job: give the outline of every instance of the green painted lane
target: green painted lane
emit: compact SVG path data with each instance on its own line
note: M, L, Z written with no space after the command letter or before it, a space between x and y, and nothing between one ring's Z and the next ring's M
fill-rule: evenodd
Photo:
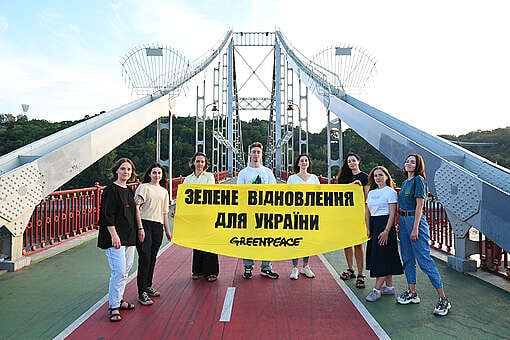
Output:
M0 339L51 339L56 336L107 294L110 270L104 250L97 248L97 238L92 239L68 250L16 272L3 274L0 279ZM136 271L137 255L136 255L131 273ZM164 236L162 247L169 243Z
M49 339L57 335L107 293L107 284L109 276L109 269L104 251L100 251L96 246L96 239L92 239L73 248L22 270L0 276L0 288L3 293L0 297L0 325L2 339Z
M443 262L436 259L436 264L444 282L445 291L452 304L452 308L447 316L439 317L431 314L437 301L437 293L426 276L418 268L417 285L417 291L421 299L421 304L403 306L396 303L394 296L384 296L376 302L368 302L364 299L374 286L375 280L368 277L367 272L366 289L359 289L355 287L355 278L345 282L392 339L424 339L428 338L441 339L461 338L466 339L510 339L509 327L510 323L510 317L508 311L510 304L510 293L469 275L465 275L452 270ZM338 273L343 272L347 267L343 250L324 255ZM404 274L393 278L393 282L397 294L407 288Z
M96 237L73 248L16 272L0 275L0 339L52 339L107 294L109 274L109 269L105 252L96 247ZM431 314L437 299L435 291L422 272L418 269L418 292L422 301L419 305L398 306L392 296L383 296L378 302L368 303L365 298L373 286L374 280L367 277L367 289L355 289L355 279L345 282L373 316L393 339L455 338L474 339L510 339L509 331L510 319L508 311L510 304L510 293L469 275L460 274L448 268L444 262L435 260L445 283L445 290L452 303L452 310L447 317L438 317ZM347 268L342 249L325 255L339 274ZM394 285L398 293L406 288L405 277L401 275L394 278ZM287 279L287 273L281 273L281 279ZM169 243L164 239L162 247Z

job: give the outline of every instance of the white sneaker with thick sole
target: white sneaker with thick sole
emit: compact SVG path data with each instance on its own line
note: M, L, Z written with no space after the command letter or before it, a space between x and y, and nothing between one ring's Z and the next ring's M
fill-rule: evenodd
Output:
M387 286L383 286L382 288L381 286L381 294L384 295L395 295L395 289L392 285L391 287Z
M299 272L297 268L293 268L291 273L290 275L290 279L297 280L299 277Z
M366 300L370 302L374 302L380 299L381 297L381 291L377 290L375 288L366 296Z
M300 273L308 277L309 278L314 278L315 276L315 275L309 266L305 266L300 269Z
M411 303L416 304L420 303L421 300L420 299L416 292L414 292L414 293L409 290L407 290L401 293L401 295L397 298L397 302L404 305L409 304Z
M441 316L446 316L451 308L451 304L447 298L439 298L436 306L433 312L433 314Z

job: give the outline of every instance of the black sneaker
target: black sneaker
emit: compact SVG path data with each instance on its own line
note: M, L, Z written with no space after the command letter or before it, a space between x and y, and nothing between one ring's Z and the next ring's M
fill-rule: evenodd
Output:
M252 278L252 274L253 266L251 265L250 266L246 266L245 265L244 270L245 268L243 276L245 279L250 279Z
M397 299L397 303L405 305L411 303L416 304L420 303L421 300L420 299L416 292L414 292L414 293L409 290L405 290L407 291L402 292L398 298Z
M150 298L146 292L141 292L143 293L139 295L138 299L139 303L140 303L145 306L148 306L153 304L153 302Z
M157 291L151 287L148 287L146 290L147 294L151 297L159 297L161 292Z
M451 307L451 305L448 299L446 298L439 298L439 299L435 308L433 312L433 314L441 316L446 316L448 313Z
M279 278L279 274L276 273L271 270L261 270L261 275L264 276L268 277L272 279L277 279Z

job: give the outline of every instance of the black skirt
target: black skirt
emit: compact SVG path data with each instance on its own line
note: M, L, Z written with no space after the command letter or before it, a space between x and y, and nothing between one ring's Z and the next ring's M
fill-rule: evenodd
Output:
M192 274L195 275L201 275L205 276L210 275L219 275L219 270L218 255L211 253L195 249L193 249Z
M398 250L398 247L396 231L394 227L390 230L388 237L387 244L382 246L378 242L378 235L385 229L389 216L390 215L385 215L381 216L370 216L370 231L371 239L367 242L366 259L366 269L370 271L370 277L381 277L389 275L399 275L403 274L403 269L402 264Z

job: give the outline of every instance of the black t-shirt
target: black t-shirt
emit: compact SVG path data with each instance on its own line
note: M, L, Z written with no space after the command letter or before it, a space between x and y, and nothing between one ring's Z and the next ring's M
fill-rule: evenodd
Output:
M355 175L353 175L351 179L346 180L342 180L340 179L338 184L349 184L356 180L359 180L362 184L363 187L367 185L368 183L368 175L364 172L361 171L361 172Z
M109 226L114 226L119 237L122 246L134 246L136 242L137 229L136 226L136 208L133 191L129 188L123 188L113 183L104 189L100 209L98 225L100 226L98 237L98 247L104 249L112 247L112 243L111 236L107 228Z

